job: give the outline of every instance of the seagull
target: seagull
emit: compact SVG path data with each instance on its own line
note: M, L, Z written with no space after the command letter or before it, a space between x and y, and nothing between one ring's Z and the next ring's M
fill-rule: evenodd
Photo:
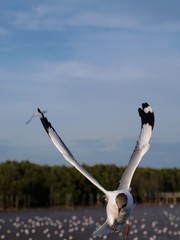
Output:
M149 142L151 137L155 119L153 111L150 105L146 102L142 104L142 108L138 108L138 112L141 119L141 128L140 132L139 137L134 150L131 156L128 164L119 182L118 190L111 191L107 190L81 165L80 165L71 152L65 144L54 128L48 120L44 115L42 111L38 107L36 116L40 118L41 122L50 138L53 143L65 159L71 164L93 184L100 190L105 194L105 198L107 202L106 206L106 210L107 218L104 224L92 234L94 237L98 237L104 235L114 232L118 233L123 225L126 225L125 235L125 239L129 238L128 237L129 231L129 224L128 220L130 216L135 205L133 199L130 186L133 175L142 158L149 149L150 145Z

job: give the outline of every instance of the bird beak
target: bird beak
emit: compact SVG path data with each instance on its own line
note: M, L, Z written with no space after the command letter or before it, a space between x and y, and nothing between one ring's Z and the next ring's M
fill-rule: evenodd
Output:
M118 214L120 214L122 208L118 208Z

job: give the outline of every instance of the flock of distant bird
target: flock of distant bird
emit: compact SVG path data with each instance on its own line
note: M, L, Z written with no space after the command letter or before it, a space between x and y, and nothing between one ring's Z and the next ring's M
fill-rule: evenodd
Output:
M82 209L77 211L66 211L52 212L48 210L42 211L26 212L17 213L15 212L11 214L7 213L1 214L0 221L0 239L8 240L9 239L25 240L44 239L51 239L56 240L60 239L65 240L72 240L83 239L92 240L95 238L90 236L91 229L96 228L104 221L105 214L103 214L103 209L88 210ZM136 208L137 216L131 216L130 219L131 229L129 233L130 238L134 240L144 240L142 239L156 240L160 239L165 240L179 240L180 234L180 217L176 208L172 208L168 207L158 209L150 208ZM122 239L124 233L120 232L117 234L109 235L105 235L101 238L97 239L106 240L110 240L119 238ZM102 215L99 219L98 215Z

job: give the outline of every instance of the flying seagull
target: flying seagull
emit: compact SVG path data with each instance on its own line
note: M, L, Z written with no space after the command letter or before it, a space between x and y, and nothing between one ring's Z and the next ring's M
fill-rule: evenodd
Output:
M105 194L106 199L107 203L106 207L107 219L103 225L93 233L93 236L101 236L113 232L119 232L122 225L126 225L125 240L128 237L129 229L128 219L134 207L133 197L130 192L130 186L133 175L144 154L148 151L149 147L149 141L151 137L154 124L154 114L152 109L150 105L146 102L142 104L142 108L138 108L139 115L141 119L141 129L139 137L126 169L123 174L121 179L117 190L111 191L106 190L99 182L78 163L72 154L51 124L39 108L36 115L40 118L41 122L50 138L53 143L66 160L76 168L80 172L91 182Z

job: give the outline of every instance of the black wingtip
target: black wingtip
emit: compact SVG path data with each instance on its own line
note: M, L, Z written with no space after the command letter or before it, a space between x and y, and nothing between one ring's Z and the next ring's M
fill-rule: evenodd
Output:
M142 108L144 109L149 107L150 105L146 102L144 103L142 103Z
M42 112L38 107L37 109L38 113L44 118L43 110ZM41 118L41 117L40 116L40 118Z
M41 111L38 107L37 109L38 113L41 121L41 123L43 119L45 119L44 113L47 111Z
M139 115L141 118L141 122L142 126L144 124L149 124L152 128L152 129L154 128L154 124L155 120L154 113L150 105L146 102L144 103L142 103L142 108L140 108L138 109Z
M48 133L49 127L53 128L52 127L51 124L48 120L44 115L42 111L38 108L37 109L38 113L41 115L40 118L40 120L43 126L47 133Z

